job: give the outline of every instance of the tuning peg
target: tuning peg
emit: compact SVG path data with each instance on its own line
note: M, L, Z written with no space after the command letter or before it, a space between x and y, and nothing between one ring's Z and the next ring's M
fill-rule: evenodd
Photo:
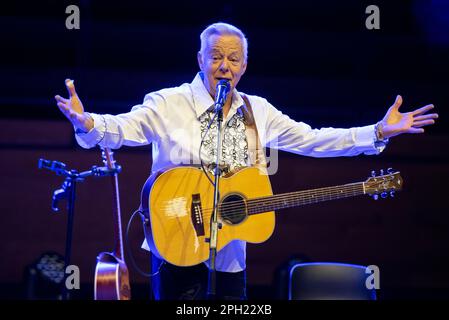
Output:
M380 175L384 175L384 170L382 169L380 169Z
M390 192L390 197L392 197L393 198L395 194L395 191L393 190L391 191Z
M389 167L387 170L388 175L389 174L392 174L393 172L393 168Z
M388 195L387 192L382 192L381 195L381 196L384 200Z
M374 194L373 197L374 200L378 200L379 197L378 194Z
M376 173L373 169L371 172L371 176L374 177L376 177Z

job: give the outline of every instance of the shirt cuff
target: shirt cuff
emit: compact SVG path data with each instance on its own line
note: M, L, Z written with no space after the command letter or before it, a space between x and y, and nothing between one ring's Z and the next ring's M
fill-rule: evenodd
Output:
M360 148L362 152L366 155L376 155L381 153L385 149L385 145L376 147L375 143L376 139L375 129L375 125L366 126L357 128L356 140L356 144L357 148Z
M94 127L90 131L86 133L84 132L80 132L75 130L75 137L78 144L82 147L87 149L95 146L103 140L106 133L106 121L103 115L100 115L92 113L87 114L93 119L94 123Z

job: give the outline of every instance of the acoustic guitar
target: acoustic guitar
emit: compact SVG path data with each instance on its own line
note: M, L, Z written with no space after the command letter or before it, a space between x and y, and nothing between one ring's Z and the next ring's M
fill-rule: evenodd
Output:
M95 300L129 300L131 297L128 269L125 262L124 257L122 230L119 194L118 175L116 172L112 175L113 193L113 213L114 223L115 245L113 252L103 252L98 255L95 275L94 296ZM116 167L113 157L113 152L106 148L102 148L103 161L108 169L115 169Z
M144 217L144 230L149 247L156 256L178 266L193 266L209 259L209 247L210 221L213 208L213 186L200 168L186 166L172 168L158 172L149 177L142 190L141 199L141 207ZM266 241L274 231L275 223L275 210L367 194L377 199L379 195L384 198L389 194L393 196L394 192L402 189L402 179L399 172L393 172L390 168L386 174L374 175L365 181L329 187L273 195L269 178L258 167L247 167L220 179L220 200L218 205L219 225L217 252L234 240L238 239L253 243L260 243Z

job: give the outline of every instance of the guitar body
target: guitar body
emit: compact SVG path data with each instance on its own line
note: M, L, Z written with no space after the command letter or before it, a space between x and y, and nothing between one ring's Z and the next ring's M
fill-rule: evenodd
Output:
M102 252L97 258L97 263L95 273L94 300L130 300L131 296L128 270L124 262L113 255L112 253Z
M214 195L214 188L201 169L194 167L176 167L152 175L146 182L142 191L142 208L148 223L144 224L145 235L150 248L154 254L172 264L179 266L191 266L206 261L209 257L209 249L210 221L212 212ZM222 177L219 184L220 198L220 205L226 206L226 202L232 202L229 206L234 206L235 210L225 215L219 211L218 219L222 226L218 233L217 252L234 240L238 239L253 243L260 243L266 241L274 231L275 223L274 211L267 212L255 215L248 215L245 211L246 199L258 198L272 195L271 185L268 176L256 167L246 167L229 176ZM239 206L232 205L236 203L242 204Z

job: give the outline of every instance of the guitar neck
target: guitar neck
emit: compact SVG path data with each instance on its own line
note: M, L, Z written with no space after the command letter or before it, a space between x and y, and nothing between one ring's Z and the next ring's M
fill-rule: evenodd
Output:
M365 189L363 181L362 182L354 183L337 186L314 189L295 192L287 193L252 199L247 201L248 211L249 214L255 214L272 211L280 209L289 208L310 204L327 201L356 196L365 194Z
M122 260L124 259L123 241L122 230L121 218L119 194L118 180L118 176L116 173L112 178L114 193L113 191L114 199L113 217L114 219L114 233L116 236L114 253L116 257Z
M121 217L120 202L119 190L118 175L116 171L111 177L111 179L113 190L113 202L112 206L115 241L115 245L113 253L118 259L123 260L124 258L123 242L122 229ZM113 158L113 152L108 148L103 148L103 161L109 170L115 168L115 162Z

